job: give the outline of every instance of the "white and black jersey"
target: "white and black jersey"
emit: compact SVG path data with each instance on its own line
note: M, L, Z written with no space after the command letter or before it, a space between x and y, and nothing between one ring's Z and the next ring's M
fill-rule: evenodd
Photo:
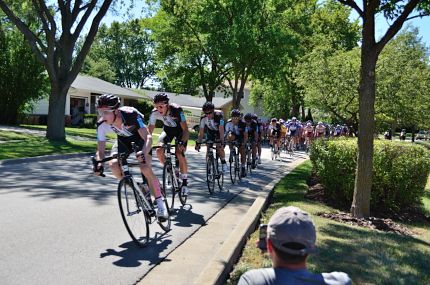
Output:
M200 129L204 129L206 126L208 130L213 131L219 131L219 127L224 125L223 113L219 111L214 111L213 118L211 119L208 118L207 115L201 117L200 122Z
M152 111L149 119L149 125L153 125L155 126L156 121L159 120L163 122L164 127L173 128L181 128L180 123L182 122L186 122L186 118L183 111L182 107L176 104L172 103L170 105L169 103L167 114L164 116L162 115L155 109Z

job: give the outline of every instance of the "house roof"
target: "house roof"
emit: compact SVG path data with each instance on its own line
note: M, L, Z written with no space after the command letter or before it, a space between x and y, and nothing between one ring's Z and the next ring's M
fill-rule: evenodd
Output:
M74 82L71 85L72 88L82 90L88 91L92 93L99 93L97 94L109 93L117 95L121 97L139 99L143 97L137 93L126 88L121 87L103 80L91 76L83 75L78 75Z
M178 104L182 106L185 106L201 108L206 101L206 97L193 96L184 94L180 94L165 92L162 93L168 94L169 98L170 98L170 102ZM222 108L224 107L232 101L232 98L213 97L212 101L215 106L215 108ZM152 99L157 94L161 91L144 90L141 91L146 95Z

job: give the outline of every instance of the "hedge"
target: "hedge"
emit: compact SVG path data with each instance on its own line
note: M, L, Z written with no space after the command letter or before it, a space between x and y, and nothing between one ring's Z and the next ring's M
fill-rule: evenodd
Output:
M371 196L371 207L381 207L385 209L398 210L404 207L418 206L424 194L428 176L430 172L430 151L421 146L401 142L383 141L375 140L374 146L373 169L373 176ZM350 205L353 197L355 173L357 157L357 140L341 138L327 141L322 139L315 140L311 146L310 158L316 172L325 188L325 194L328 198L333 199L341 204Z

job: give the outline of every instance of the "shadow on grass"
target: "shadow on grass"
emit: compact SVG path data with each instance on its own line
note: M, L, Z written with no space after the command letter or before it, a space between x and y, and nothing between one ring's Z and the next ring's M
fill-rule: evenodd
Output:
M430 244L417 238L388 233L364 230L365 229L355 228L337 223L329 223L319 228L319 234L325 238L318 245L319 253L310 259L311 263L311 269L317 272L334 270L347 272L356 283L375 284L429 284L430 280L430 264L427 259L430 253Z

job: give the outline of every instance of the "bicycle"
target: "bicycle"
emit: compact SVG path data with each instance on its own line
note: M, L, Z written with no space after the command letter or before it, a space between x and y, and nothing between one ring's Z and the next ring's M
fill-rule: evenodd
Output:
M241 172L240 165L239 153L238 142L234 141L229 144L231 144L230 149L229 164L230 176L232 184L236 184L237 178L240 182L242 180L240 170Z
M250 174L252 174L252 143L247 142L245 147L246 161L246 172Z
M117 193L120 212L123 221L127 231L132 239L138 246L142 247L146 246L149 240L150 232L149 225L156 221L165 232L169 231L171 227L171 218L168 212L168 218L164 221L159 221L156 216L156 205L152 202L146 179L142 173L142 183L138 183L133 176L129 168L133 166L139 166L140 163L128 163L127 158L132 152L136 153L136 148L133 142L132 147L133 151L129 153L114 154L101 160L96 160L95 157L91 157L94 167L99 163L107 162L113 159L117 159L121 170L122 170L123 178L119 181ZM165 205L167 210L167 201L164 194L162 193ZM100 176L104 177L103 168L100 172ZM141 224L143 220L145 224ZM146 191L142 190L146 188Z
M219 162L220 158L216 150L216 146L213 145L221 142L217 141L215 141L217 142L206 140L208 141L201 143L207 145L206 168L206 178L208 189L211 196L214 192L215 184L216 179L220 191L223 191L224 175L223 171L219 169ZM214 148L216 153L214 158Z
M165 158L165 162L163 168L163 179L162 190L163 194L166 198L167 203L169 212L173 211L174 207L175 196L178 195L180 201L183 207L185 206L187 199L187 195L182 195L182 184L178 177L179 173L177 169L178 161L176 156L176 152L174 153L171 152L171 148L176 148L177 145L172 145L169 143L158 146L154 146L153 149L161 148L164 150ZM175 164L173 164L172 159L172 155L175 159ZM168 203L170 199L171 203ZM180 155L184 155L183 153Z

